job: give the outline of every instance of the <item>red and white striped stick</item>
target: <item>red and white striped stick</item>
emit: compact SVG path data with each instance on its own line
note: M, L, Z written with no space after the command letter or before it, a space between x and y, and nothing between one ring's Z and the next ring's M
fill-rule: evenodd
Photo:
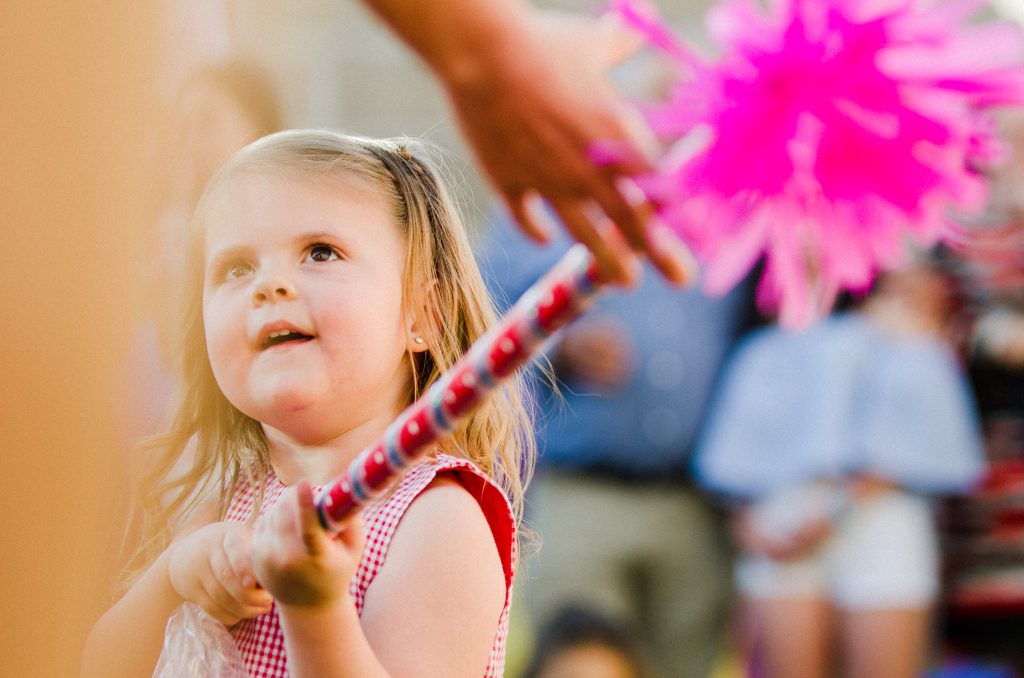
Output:
M560 328L583 313L607 282L598 269L592 256L583 245L575 245L540 280L527 290L494 327L476 341L459 361L439 378L421 397L402 412L379 441L361 451L344 473L324 487L317 500L318 515L325 529L333 533L340 531L345 518L357 507L381 495L401 471L424 455L434 443L450 432L491 390L540 351L547 340Z

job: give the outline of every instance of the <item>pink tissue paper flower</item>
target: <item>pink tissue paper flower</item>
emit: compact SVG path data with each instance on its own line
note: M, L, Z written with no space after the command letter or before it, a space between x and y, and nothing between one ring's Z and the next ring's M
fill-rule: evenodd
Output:
M757 291L760 306L777 311L782 325L800 328L829 310L839 290L865 290L879 270L902 262L908 242L922 247L958 239L957 218L978 214L987 200L986 182L976 169L1000 156L1000 147L989 112L995 106L1024 104L1024 52L1020 32L1009 23L968 23L983 3L978 0L773 0L764 7L755 0L725 0L710 11L707 26L722 55L714 60L702 57L678 38L639 0L617 0L611 8L678 64L682 73L665 101L644 106L645 117L658 135L672 142L656 174L637 179L666 222L689 244L704 266L704 290L720 295L738 283L763 256L765 269Z

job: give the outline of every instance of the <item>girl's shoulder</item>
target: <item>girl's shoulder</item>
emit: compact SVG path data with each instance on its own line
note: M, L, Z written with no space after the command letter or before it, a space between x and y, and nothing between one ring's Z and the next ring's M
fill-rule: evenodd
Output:
M368 535L376 528L390 533L413 503L423 496L426 491L441 487L465 490L461 493L450 492L447 500L453 504L450 508L462 510L448 515L454 518L461 515L471 521L472 516L464 516L465 511L472 512L477 506L484 516L502 555L503 564L509 576L513 565L509 560L514 554L504 545L515 545L515 521L512 507L507 495L497 483L470 460L439 452L435 456L411 467L400 480L395 490L380 501L367 507L364 513L364 528Z
M455 480L471 494L480 505L486 515L492 514L513 516L511 504L505 492L493 479L470 460L441 452L411 467L400 480L395 491L381 504L393 501L399 504L408 504L436 481L447 478ZM369 510L377 507L373 505Z
M470 461L442 454L411 467L392 493L363 512L364 552L349 589L366 630L387 637L423 636L424 627L432 630L421 642L395 651L419 657L429 656L439 648L452 647L454 641L481 651L490 645L486 675L501 675L516 555L515 524L509 500L494 481Z
M393 491L377 502L370 505L363 511L363 527L366 538L364 556L356 577L355 588L365 591L387 558L400 523L407 527L404 533L421 532L412 539L430 539L439 534L490 534L499 557L507 588L511 586L516 564L516 525L511 505L504 491L485 473L470 461L439 452L435 457L415 465L407 471Z

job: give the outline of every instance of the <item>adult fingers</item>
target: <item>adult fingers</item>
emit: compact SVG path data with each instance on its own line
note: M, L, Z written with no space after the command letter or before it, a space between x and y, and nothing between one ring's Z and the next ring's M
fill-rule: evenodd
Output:
M603 71L620 64L636 54L646 43L645 37L622 20L619 16L612 14L604 14L591 23L591 33L587 51L592 54L595 60L594 65Z
M655 172L658 159L662 154L662 147L653 131L637 108L614 94L610 94L608 102L611 124L614 128L614 136L609 138L621 139L621 143L616 148L615 158L608 166L623 176L636 176Z
M534 191L530 190L521 193L505 195L505 200L508 210L523 232L534 241L543 244L549 242L553 229L551 221L544 210L541 197Z
M681 286L691 286L696 282L699 276L699 267L694 256L684 243L680 241L670 229L659 221L653 219L648 228L648 241L649 255L653 264L669 282Z
M603 273L611 280L620 284L629 286L636 282L638 275L637 261L627 247L619 247L613 243L610 229L601 227L597 224L603 220L591 204L577 200L555 200L550 203L568 232L577 240L582 243L590 250Z
M670 282L677 285L685 285L696 277L696 266L692 256L684 245L678 241L670 230L651 218L653 209L634 182L623 176L610 189L606 186L596 187L593 192L594 199L607 216L618 228L634 249L647 254L652 264Z

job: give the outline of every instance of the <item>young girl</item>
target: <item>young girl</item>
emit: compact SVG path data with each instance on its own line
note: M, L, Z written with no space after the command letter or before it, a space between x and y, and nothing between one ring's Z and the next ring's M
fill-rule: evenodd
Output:
M361 139L320 131L288 131L269 136L243 149L214 177L198 207L192 234L191 306L185 324L184 393L171 430L153 444L163 454L143 494L150 519L149 563L119 602L100 619L88 641L84 661L85 675L149 675L158 661L169 616L184 602L194 602L229 629L251 676L489 676L502 674L510 592L516 557L515 531L534 452L518 380L489 400L427 460L409 469L387 496L370 506L335 539L320 528L314 509L315 489L341 473L361 449L378 439L392 419L466 350L495 317L458 218L431 165L405 141Z

